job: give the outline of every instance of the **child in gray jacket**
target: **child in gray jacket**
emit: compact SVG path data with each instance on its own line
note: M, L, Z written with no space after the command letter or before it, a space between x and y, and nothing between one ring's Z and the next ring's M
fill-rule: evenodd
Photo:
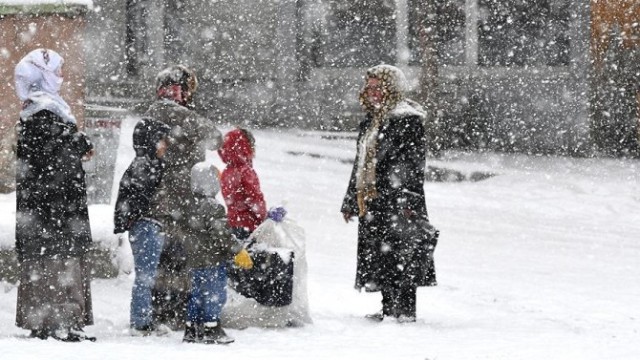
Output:
M222 344L232 343L234 339L226 335L219 321L221 311L226 301L227 269L227 262L233 259L237 266L248 269L254 265L248 253L233 236L226 224L225 208L214 199L220 188L217 168L200 162L192 168L191 175L192 196L187 200L186 213L182 214L181 221L185 221L184 231L181 235L187 257L187 266L189 270L190 289L187 307L187 319L183 341L191 343Z

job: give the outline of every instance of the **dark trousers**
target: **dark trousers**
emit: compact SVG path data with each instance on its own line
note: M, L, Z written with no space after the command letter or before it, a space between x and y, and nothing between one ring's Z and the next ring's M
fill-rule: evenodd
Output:
M382 296L383 314L386 316L393 316L397 317L402 315L410 317L416 317L416 308L417 288L412 285L397 286L397 285L382 287Z
M243 243L247 242L247 239L251 236L251 232L246 228L242 227L238 228L230 228L231 233L236 237L236 239Z

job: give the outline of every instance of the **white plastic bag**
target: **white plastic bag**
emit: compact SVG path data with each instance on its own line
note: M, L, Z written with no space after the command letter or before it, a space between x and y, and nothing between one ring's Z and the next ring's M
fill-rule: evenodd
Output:
M306 323L312 323L309 311L307 287L307 266L305 248L306 244L304 229L288 218L285 218L280 224L268 219L264 222L252 233L250 240L255 240L255 247L276 248L294 251L294 271L292 304L286 306L278 307L272 307L260 305L253 299L247 298L228 288L228 300L223 309L222 320L225 326L233 328L245 328L250 326L267 327L302 326Z

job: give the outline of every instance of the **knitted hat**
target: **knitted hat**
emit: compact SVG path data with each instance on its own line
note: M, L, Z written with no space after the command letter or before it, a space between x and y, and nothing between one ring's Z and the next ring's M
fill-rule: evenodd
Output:
M191 189L194 194L202 195L208 197L215 197L220 190L219 171L215 166L204 162L200 162L193 166L191 172Z
M183 65L174 65L160 71L156 77L156 93L159 98L167 98L173 100L182 105L188 104L191 100L193 95L197 89L198 83L197 78L194 71Z

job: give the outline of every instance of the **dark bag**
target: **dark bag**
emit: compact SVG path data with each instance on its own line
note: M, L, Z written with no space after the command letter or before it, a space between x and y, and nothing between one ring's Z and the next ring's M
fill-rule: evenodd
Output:
M421 251L423 254L422 259L423 263L426 262L426 281L420 285L429 286L436 286L437 284L434 255L435 249L439 238L440 232L427 220L418 220L417 226L421 227L422 238L421 247Z
M294 252L289 250L289 259L283 259L279 253L273 249L248 249L254 264L252 268L248 270L241 269L233 265L229 267L228 272L229 283L230 287L243 296L255 299L259 304L267 306L279 307L289 305L292 301L294 261Z
M408 239L412 239L413 246L405 250L413 254L412 264L416 265L419 270L419 274L416 278L416 284L419 286L436 286L437 284L434 256L435 249L437 245L440 233L426 218L419 218L407 219L403 217L398 217L397 223L397 227L402 230L402 236Z

